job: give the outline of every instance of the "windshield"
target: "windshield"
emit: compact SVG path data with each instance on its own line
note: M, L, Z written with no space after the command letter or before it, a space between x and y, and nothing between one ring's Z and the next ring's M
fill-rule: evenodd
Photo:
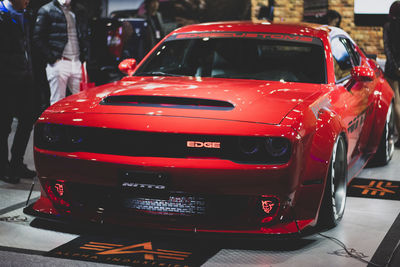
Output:
M173 39L165 41L147 60L136 72L134 76L185 76L239 79L249 79L309 83L326 83L324 52L321 44L268 40L249 38L204 38Z

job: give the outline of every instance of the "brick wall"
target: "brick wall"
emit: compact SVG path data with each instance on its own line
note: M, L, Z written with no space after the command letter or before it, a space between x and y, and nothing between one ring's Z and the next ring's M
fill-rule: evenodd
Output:
M303 0L275 0L274 21L297 22L302 21L303 15ZM259 5L264 5L268 6L268 0L252 0L252 12L253 18L258 12Z
M382 27L377 27L355 26L354 21L354 0L329 0L329 8L338 11L342 16L342 20L341 27L350 34L351 37L355 40L358 45L364 49L366 53L371 54L377 54L379 58L384 58L383 39L383 31Z
M377 27L355 26L354 21L354 0L329 0L329 8L338 11L342 16L341 26L356 42L362 48L369 54L377 54L379 58L385 58L383 47L383 32L382 27ZM275 0L275 4L274 21L301 22L303 17L303 0ZM252 0L252 14L254 19L258 11L258 8L260 4L268 5L268 0Z

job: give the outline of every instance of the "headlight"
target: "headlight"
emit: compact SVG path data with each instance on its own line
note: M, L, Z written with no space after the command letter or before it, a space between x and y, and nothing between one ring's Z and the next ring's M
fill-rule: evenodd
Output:
M84 137L83 129L74 127L69 127L67 132L68 136L68 141L72 143L74 145L78 145L82 144L85 138Z
M265 143L265 146L268 153L274 157L279 157L283 156L290 151L290 143L288 139L279 137L268 137Z
M59 143L64 137L64 132L61 126L50 124L44 124L42 128L42 135L43 141L47 142L45 143L54 144Z
M57 124L40 124L40 123L35 126L35 146L39 148L44 149L60 151L75 151L82 145L86 138L84 129L77 127L70 126Z
M260 145L261 145L258 139L250 137L242 137L239 142L240 148L243 153L247 155L253 155L257 153L260 149Z
M291 144L289 139L281 137L244 136L239 138L238 145L238 153L235 159L238 162L247 162L265 164L283 164L289 161L291 154Z

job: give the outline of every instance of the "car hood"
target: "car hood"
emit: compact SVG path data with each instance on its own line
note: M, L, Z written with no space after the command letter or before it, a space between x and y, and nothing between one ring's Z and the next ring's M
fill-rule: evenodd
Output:
M64 113L68 112L85 113L130 114L139 114L157 116L170 116L214 119L274 124L279 124L292 109L312 95L320 91L320 84L312 84L269 81L184 77L128 77L119 82L90 89L64 99L51 106L45 113Z

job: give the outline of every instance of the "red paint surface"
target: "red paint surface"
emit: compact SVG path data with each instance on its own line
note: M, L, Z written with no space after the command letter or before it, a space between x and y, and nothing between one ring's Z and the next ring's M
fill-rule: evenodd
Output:
M63 180L67 182L100 185L115 188L119 187L118 171L125 170L169 173L173 190L201 194L254 196L273 195L281 200L278 214L269 222L260 220L257 225L248 225L242 221L225 228L202 223L194 224L168 221L164 218L132 216L125 214L115 214L107 220L111 223L159 228L234 233L238 232L247 233L280 234L294 233L315 224L323 193L332 147L338 135L343 134L348 145L348 165L351 169L361 156L367 156L376 151L382 133L388 107L393 96L392 91L374 62L366 58L361 51L361 67L354 73L375 78L371 81L356 80L350 89L344 84L335 84L334 70L329 41L330 29L308 24L299 25L283 24L254 24L247 22L213 23L194 26L188 26L171 33L180 36L205 32L221 33L225 31L287 34L302 36L303 40L310 38L319 38L325 47L327 78L327 84L312 84L212 78L176 77L126 77L122 81L98 87L69 97L55 104L43 113L37 123L49 123L154 132L218 135L259 136L273 136L286 137L292 144L292 155L288 163L282 165L242 164L216 158L176 158L134 157L78 152L70 153L42 150L35 147L35 163L42 185L48 180ZM140 106L122 106L100 105L103 98L114 95L136 95L199 98L226 101L235 106L229 110L180 109L163 106L158 107ZM55 214L59 213L43 191L42 196L33 207L41 213ZM69 215L65 212L64 216L72 216L90 221L90 215L85 213ZM357 121L360 125L349 130L349 126Z

